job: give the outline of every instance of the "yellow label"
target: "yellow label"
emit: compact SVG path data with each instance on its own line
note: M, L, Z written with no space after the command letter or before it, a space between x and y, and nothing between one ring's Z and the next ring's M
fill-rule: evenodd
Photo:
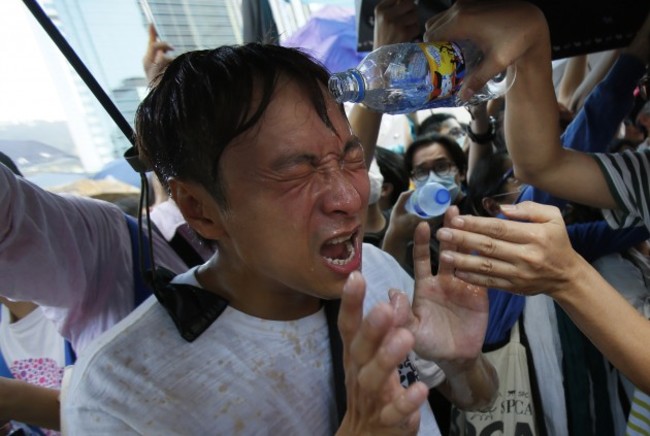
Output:
M458 46L449 42L432 42L428 43L419 43L419 46L422 50L426 58L429 65L431 82L433 89L429 96L429 100L445 98L454 94L461 86L465 73L465 69L462 54Z

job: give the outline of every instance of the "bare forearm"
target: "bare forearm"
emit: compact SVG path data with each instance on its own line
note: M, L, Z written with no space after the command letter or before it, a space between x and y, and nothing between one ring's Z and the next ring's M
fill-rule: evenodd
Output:
M552 77L550 45L538 44L532 48L510 68L509 74L516 70L516 78L506 97L506 110L505 125L506 143L513 160L515 172L518 178L534 184L538 177L554 166L563 150L560 143L560 138L557 103L553 86Z
M460 370L456 367L440 364L447 377L445 381L438 388L444 396L461 409L466 410L484 410L492 405L495 400L499 381L494 367L485 358L482 354L468 367Z
M552 295L580 329L609 360L637 386L646 392L650 391L650 347L650 322L642 316L584 260L581 272L567 288Z
M373 159L383 113L373 111L360 104L355 104L351 110L349 116L350 124L353 132L360 140L364 148L364 152L367 166Z
M23 381L3 378L0 382L2 395L0 395L0 422L3 421L13 420L45 428L56 430L60 429L60 414L59 391L55 389L50 389L30 384Z

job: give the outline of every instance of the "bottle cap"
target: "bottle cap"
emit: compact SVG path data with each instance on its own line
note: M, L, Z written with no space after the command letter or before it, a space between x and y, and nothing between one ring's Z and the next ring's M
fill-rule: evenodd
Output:
M436 192L435 199L435 201L439 204L446 204L450 202L451 198L449 190L445 189L441 189Z

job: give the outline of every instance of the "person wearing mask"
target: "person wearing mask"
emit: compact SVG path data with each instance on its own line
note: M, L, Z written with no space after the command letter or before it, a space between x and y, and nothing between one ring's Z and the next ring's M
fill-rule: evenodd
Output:
M444 269L433 277L428 262L429 227L420 226L416 235L416 283L384 252L361 242L369 194L369 183L363 148L351 130L342 107L327 93L328 72L297 50L271 45L249 44L183 54L173 61L137 111L136 134L139 152L154 168L171 193L188 224L204 238L217 242L219 254L202 265L161 283L161 303L150 300L99 341L77 362L63 405L64 424L72 434L111 433L215 433L254 432L324 434L371 434L437 433L435 421L426 404L427 386L417 381L414 370L426 362L440 369L438 388L462 408L484 408L492 402L496 386L493 369L480 354L487 312L485 289L467 287ZM333 354L329 345L338 338L327 319L341 297L338 321L344 355ZM341 358L345 375L345 398L336 394L343 385L334 383ZM412 350L415 363L402 363ZM398 365L406 386L399 384Z

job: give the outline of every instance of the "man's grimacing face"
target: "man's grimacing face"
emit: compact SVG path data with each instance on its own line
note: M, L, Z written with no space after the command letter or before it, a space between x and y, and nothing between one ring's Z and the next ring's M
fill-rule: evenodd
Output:
M280 78L271 102L258 124L228 146L222 156L220 163L229 209L224 219L226 235L220 242L220 256L228 256L249 286L257 286L263 291L298 292L326 298L339 297L348 274L361 268L362 224L369 196L369 181L362 148L357 138L352 135L348 122L332 98L327 97L327 109L337 134L323 123L302 90L284 78Z

